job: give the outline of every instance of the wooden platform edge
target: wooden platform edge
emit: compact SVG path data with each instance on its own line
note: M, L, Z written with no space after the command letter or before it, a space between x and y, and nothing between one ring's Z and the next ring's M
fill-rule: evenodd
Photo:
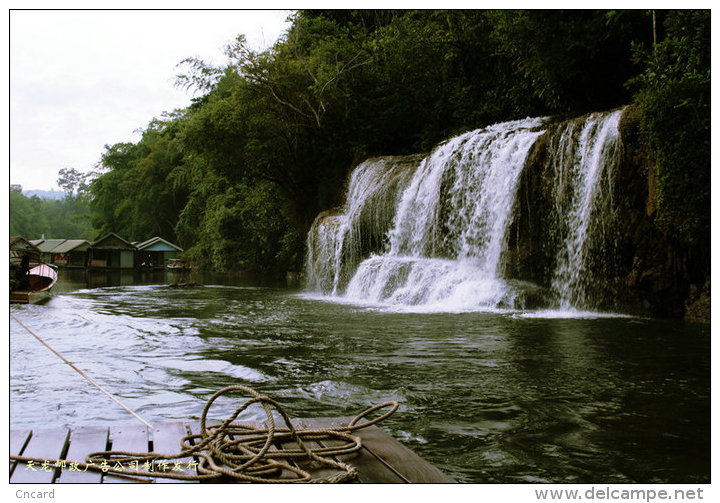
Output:
M363 447L357 452L352 454L337 456L337 460L347 463L355 467L358 473L358 482L363 483L377 483L388 484L407 483L408 481L392 468L383 463L378 462L377 458L367 449L363 441ZM303 428L314 429L330 428L337 425L333 424L334 418L316 418L312 419L305 419L295 420L296 424ZM332 446L342 444L343 441L326 440L318 443ZM348 423L346 420L343 425Z
M382 464L395 473L404 481L411 483L419 483L448 484L457 483L457 481L404 445L376 425L371 426L354 431L362 439L363 449L366 450ZM345 426L353 419L350 417L342 417L338 418L320 418L303 420L309 425L320 425L326 427L334 427Z
M87 454L108 449L135 452L156 452L169 455L180 453L180 441L187 433L199 433L199 422L168 421L156 423L151 433L145 426L134 424L107 427L87 426L72 430L65 428L29 429L10 429L10 453L49 460L74 461L83 462ZM362 440L362 449L355 453L336 457L335 459L351 464L357 468L359 482L375 484L396 483L448 484L456 481L377 426L373 425L353 432ZM10 483L113 483L133 481L109 473L64 471L65 463L44 467L41 471L39 466L20 462L10 462ZM346 426L352 418L315 418L293 420L294 425L304 428L317 429ZM322 469L319 476L332 475L333 469ZM332 445L333 440L316 441L320 445ZM68 459L73 456L84 459ZM219 483L229 483L225 479ZM141 469L137 476L142 477Z

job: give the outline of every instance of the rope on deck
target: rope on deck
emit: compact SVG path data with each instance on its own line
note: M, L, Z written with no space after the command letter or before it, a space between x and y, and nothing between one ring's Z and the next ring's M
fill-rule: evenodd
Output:
M105 451L88 454L85 463L77 463L79 468L147 481L153 477L193 481L219 480L225 477L239 481L270 483L323 482L333 483L351 481L357 478L357 468L332 457L354 453L362 447L360 438L350 433L385 420L397 410L398 402L390 401L371 407L359 414L344 427L313 429L296 429L280 403L245 386L233 385L219 390L207 402L202 412L200 433L183 437L181 441L182 452L173 455L151 452L138 453L121 451ZM234 413L219 425L207 426L207 415L216 399L231 392L241 392L250 397L236 409ZM262 405L267 417L267 426L263 428L232 424L241 413L255 403ZM164 468L170 460L197 457L197 474L178 473ZM311 467L326 466L340 471L325 477L315 477L291 461L311 460ZM141 467L148 462L154 471L138 471L134 469L115 467L135 462ZM54 463L58 461L11 455L10 460ZM387 407L391 408L378 417L359 424L369 414ZM282 418L286 428L276 428L273 408ZM319 448L310 448L306 442L318 442ZM285 470L295 475L281 474ZM288 448L282 444L295 443Z

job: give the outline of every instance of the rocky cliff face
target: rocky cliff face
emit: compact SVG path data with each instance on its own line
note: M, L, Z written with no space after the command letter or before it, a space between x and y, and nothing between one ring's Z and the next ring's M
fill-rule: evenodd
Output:
M625 108L619 124L622 149L619 163L612 172L606 172L602 182L608 189L594 211L603 213L602 226L591 245L593 255L586 272L593 282L588 301L598 309L641 315L681 318L691 321L710 322L709 250L694 249L672 241L654 225L655 209L655 182L651 153L642 140L637 116L633 108ZM557 181L553 160L557 155L559 130L568 126L566 121L549 125L547 131L535 144L527 159L519 187L516 216L511 228L505 265L505 275L534 282L539 285L550 286L557 266L556 241L562 238L558 220Z
M625 259L618 271L618 277L627 289L627 304L641 312L661 316L684 317L689 321L710 321L709 310L700 308L705 303L709 308L710 285L710 251L676 242L664 235L654 223L656 209L654 204L656 183L652 156L640 133L638 119L634 109L629 108L624 115L621 130L627 148L623 163L623 177L619 179L615 190L618 194L618 207L624 210L618 217L618 228L624 247Z

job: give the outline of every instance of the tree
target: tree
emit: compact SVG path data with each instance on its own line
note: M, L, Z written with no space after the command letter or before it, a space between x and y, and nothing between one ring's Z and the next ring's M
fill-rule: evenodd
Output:
M533 92L544 104L547 112L576 114L610 108L629 102L631 96L623 86L624 82L638 73L638 68L632 64L631 43L652 42L651 18L647 12L638 11L562 10L496 10L487 14L493 25L493 37L498 53L512 59L520 77L530 79Z
M40 239L43 235L47 238L92 239L94 235L88 217L88 211L87 202L82 199L69 197L62 200L51 200L41 199L36 196L28 198L18 191L10 191L10 235L19 235L29 239Z
M88 186L86 182L90 175L88 174L82 173L73 168L63 168L59 170L57 182L58 186L66 193L67 197L73 197L73 195L77 193L79 195L87 192Z
M137 144L123 143L107 146L101 161L101 173L89 184L93 198L90 205L93 224L102 233L115 232L130 240L144 240L157 235L175 241L175 227L180 212L186 203L189 190L186 186L174 182L171 174L183 164L184 160L175 140L182 115L162 120L152 120Z
M130 239L144 239L155 234L177 239L191 257L223 269L235 266L276 274L300 267L303 250L302 240L318 211L341 204L349 171L369 156L426 152L451 135L506 120L552 114L576 114L628 104L632 91L623 83L647 70L637 84L648 93L640 101L654 105L647 110L662 111L662 99L669 98L656 124L671 124L670 109L675 106L689 117L695 111L703 124L709 95L703 94L705 74L691 71L691 77L678 79L669 74L693 63L700 53L696 35L673 26L682 16L658 13L658 67L645 56L633 63L632 47L652 43L652 14L646 11L314 10L297 12L287 33L268 51L251 51L242 35L226 47L224 64L210 65L193 57L183 60L176 84L200 93L188 108L150 122L139 142L106 146L99 175L90 183L93 223L101 232L114 231ZM683 159L665 145L660 163L664 165L664 215L674 215L671 190L681 178L673 174ZM674 144L670 131L662 131L648 123L658 143ZM684 144L705 160L705 151L696 147L687 137ZM668 74L668 88L658 76Z
M710 128L711 120L710 95L710 10L679 10L664 13L663 28L667 35L650 49L637 43L634 47L637 61L643 63L647 69L628 84L636 90L635 101L639 105L644 129L655 156L655 175L659 184L655 202L658 209L658 220L663 229L674 238L691 245L704 247L710 244Z

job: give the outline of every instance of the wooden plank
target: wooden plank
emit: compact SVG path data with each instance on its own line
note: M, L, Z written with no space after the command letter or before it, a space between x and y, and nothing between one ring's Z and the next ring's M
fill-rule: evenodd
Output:
M346 471L330 466L321 464L314 461L309 458L300 458L295 461L298 467L309 472L314 479L321 479L344 473ZM310 450L336 445L343 445L343 442L338 440L335 441L331 440L302 440ZM290 419L293 425L297 430L308 429L315 429L319 426L313 426L311 419ZM300 449L296 442L291 442L283 445L283 448L292 449ZM331 455L330 459L337 461L343 461Z
M376 424L356 431L363 442L363 446L374 455L388 465L411 483L453 483L457 482L414 452L400 443L391 436L376 426Z
M191 421L185 423L189 435L200 434L200 421ZM188 443L193 446L197 444L201 439L190 439ZM191 457L195 461L193 462L199 463L200 459L196 456Z
M144 425L125 425L111 428L85 427L71 433L66 428L40 429L35 431L23 430L11 430L10 453L47 460L64 459L69 463L74 461L83 462L88 453L107 450L143 453L149 451L148 432ZM363 447L359 452L334 458L351 464L357 468L359 481L365 483L454 483L455 481L376 426L371 426L354 432L362 439ZM11 462L10 473L12 483L47 483L55 481L62 483L103 482L131 482L132 480L107 473L71 471L66 466L62 471L52 463L44 465L38 462L29 464L18 463L14 470ZM199 432L199 423L170 422L159 425L153 429L153 450L158 453L171 455L181 452L181 438L190 432ZM293 424L300 429L335 428L345 426L351 418L294 419ZM337 474L340 470L330 467L318 465L309 460L297 459L288 462L311 473L314 477L321 478ZM343 444L338 440L307 441L311 448ZM187 473L191 457L177 460L183 464L183 473ZM295 473L285 469L278 477L298 477ZM280 448L298 449L294 442L286 442ZM237 423L257 427L258 423ZM176 480L159 478L158 482ZM138 476L145 471L141 466ZM228 482L227 477L217 481ZM108 446L108 435L112 445Z
M358 452L346 455L338 456L341 461L351 464L357 469L359 482L364 483L403 483L408 482L401 475L390 467L383 463L366 448L363 442L363 447ZM308 427L313 429L328 428L336 428L340 426L346 426L352 418L316 418L302 420ZM336 445L342 441L327 441L327 445ZM389 438L393 442L397 442L391 437ZM357 435L363 438L361 434L354 433Z
M174 455L182 452L181 439L188 434L188 429L184 422L178 421L156 424L153 431L153 452L168 455ZM197 471L189 464L194 460L192 456L174 459L169 461L169 466L170 470L176 469L176 473L183 475L197 475ZM155 482L164 483L193 482L192 481L164 478L158 478Z
M109 431L109 427L87 426L71 431L68 451L65 456L66 462L66 466L61 470L56 483L100 483L102 480L102 473L90 470L86 471L77 471L69 469L71 462L80 463L85 463L88 454L107 450Z
M31 429L25 429L21 430L17 429L10 430L10 438L9 451L10 455L21 455L31 436ZM10 466L10 475L11 477L17 464L17 461L11 461Z
M28 304L30 299L29 292L22 292L16 291L14 292L10 292L10 304Z
M31 438L22 454L24 456L42 459L47 461L61 459L64 453L69 435L69 430L65 428L34 429ZM54 463L39 463L18 463L11 479L11 483L51 483L59 470L55 468Z
M116 427L111 427L110 434L112 444L110 450L137 453L144 453L149 452L149 444L147 427L143 425L130 424ZM136 482L131 479L115 476L104 472L102 482L105 483L121 483ZM142 475L146 470L142 469L142 463L138 471L138 475Z

